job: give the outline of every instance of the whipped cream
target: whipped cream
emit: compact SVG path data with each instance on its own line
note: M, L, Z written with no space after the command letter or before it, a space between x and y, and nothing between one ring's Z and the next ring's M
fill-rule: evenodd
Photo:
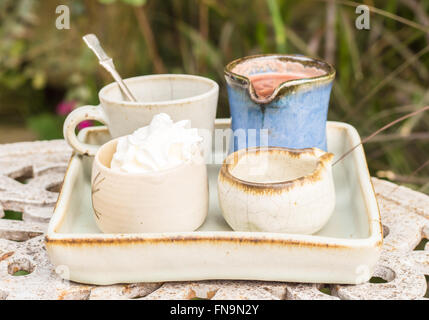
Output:
M116 151L111 162L111 169L118 171L132 173L145 173L158 171L172 168L186 162L194 161L202 159L201 148L202 137L198 135L198 129L194 128L190 128L190 120L184 120L174 123L168 114L161 113L154 116L150 124L137 130L132 134L119 138Z

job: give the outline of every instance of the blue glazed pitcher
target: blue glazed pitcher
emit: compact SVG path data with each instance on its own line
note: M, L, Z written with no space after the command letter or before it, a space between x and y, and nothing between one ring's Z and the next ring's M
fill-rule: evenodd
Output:
M326 134L326 125L329 101L333 81L335 77L335 69L329 64L323 61L298 55L274 55L270 54L245 57L231 62L225 68L225 77L227 82L228 96L232 120L232 129L234 133L234 143L232 152L242 148L258 146L273 146L293 148L307 148L316 147L326 151L327 147ZM298 75L300 78L283 82L278 85L271 94L263 96L256 91L251 81L252 77L269 73ZM239 132L244 134L244 138Z

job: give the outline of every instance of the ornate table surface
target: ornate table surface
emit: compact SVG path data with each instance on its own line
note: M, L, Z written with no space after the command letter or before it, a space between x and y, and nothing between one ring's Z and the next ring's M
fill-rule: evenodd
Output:
M429 237L429 197L404 187L400 187L392 183L373 178L374 185L381 214L385 239L381 256L371 281L360 285L335 285L250 281L212 281L124 284L105 286L84 285L63 280L59 276L60 270L55 270L49 261L44 244L44 234L53 210L71 151L63 140L27 142L0 145L0 219L0 248L0 299L128 299L132 298L147 299L187 299L198 298L221 299L423 299L429 298L428 282L429 268L429 243L425 243ZM9 211L22 212L22 220L11 220Z

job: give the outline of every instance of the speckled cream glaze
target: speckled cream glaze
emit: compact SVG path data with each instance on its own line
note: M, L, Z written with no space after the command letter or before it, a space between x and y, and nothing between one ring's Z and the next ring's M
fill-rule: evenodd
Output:
M257 147L240 150L229 155L225 160L218 177L218 192L220 205L224 218L235 231L252 231L279 232L303 234L312 234L321 229L328 221L335 207L335 193L331 167L333 155L316 148L300 149L291 149L275 147L262 148ZM265 157L268 166L273 159L281 159L284 167L298 166L305 161L314 161L314 167L310 167L304 175L288 180L272 182L256 182L250 177L246 179L241 173L240 179L235 172L238 166L243 166L242 161L245 157L251 161L256 161L255 165L257 166L257 159ZM281 171L281 168L275 168L275 172Z
M172 168L155 172L143 173L130 173L117 171L110 169L110 162L117 145L118 139L114 139L101 146L94 159L91 178L91 198L96 222L101 231L108 233L172 232L177 231L194 231L204 222L208 211L208 196L207 173L206 165L202 160L187 162Z

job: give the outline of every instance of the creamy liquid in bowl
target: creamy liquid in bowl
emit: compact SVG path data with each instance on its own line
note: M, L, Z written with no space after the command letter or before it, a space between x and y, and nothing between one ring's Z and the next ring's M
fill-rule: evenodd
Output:
M282 154L278 154L274 153L270 154L253 154L251 153L240 158L236 165L229 172L235 177L241 180L256 183L272 183L290 181L310 174L315 171L317 165L318 159L313 157L305 158L300 158L288 157Z
M329 219L335 206L335 194L331 166L333 155L316 148L298 149L291 149L275 147L267 147L266 149L258 148L242 149L231 154L227 157L220 171L218 179L218 190L220 206L224 217L228 224L236 231L284 232L289 233L311 234L321 229Z

